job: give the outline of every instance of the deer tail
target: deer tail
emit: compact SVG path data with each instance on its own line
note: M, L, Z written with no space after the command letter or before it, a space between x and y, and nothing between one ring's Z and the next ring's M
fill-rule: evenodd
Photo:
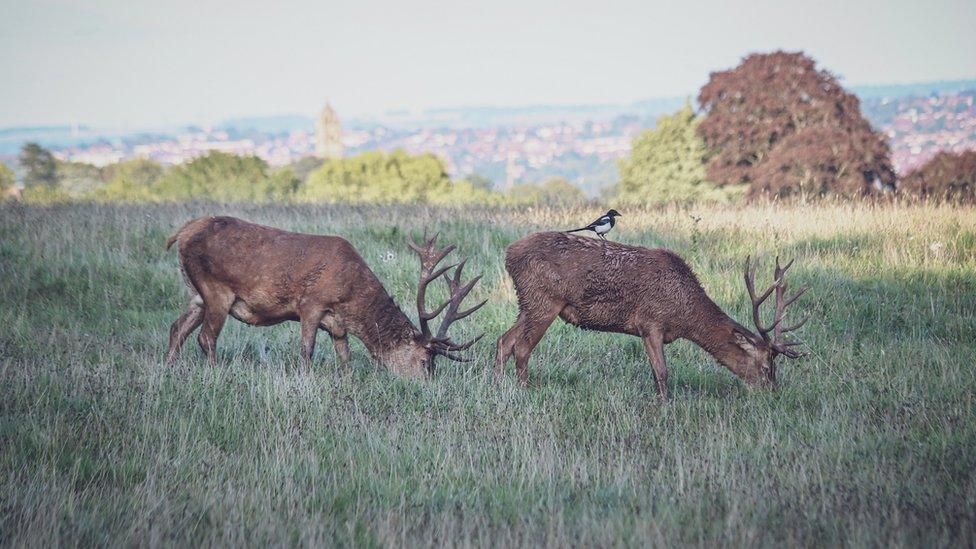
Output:
M202 222L206 222L210 220L209 218L198 218L189 221L182 226L175 232L167 238L165 245L167 250L171 248L173 244L186 236L188 236L198 228Z
M171 248L174 243L178 241L180 230L177 231L170 236L169 236L166 241L165 246L167 250Z

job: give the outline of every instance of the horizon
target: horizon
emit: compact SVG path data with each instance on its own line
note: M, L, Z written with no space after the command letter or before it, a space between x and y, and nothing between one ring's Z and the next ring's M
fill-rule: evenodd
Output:
M586 2L520 4L512 0L479 7L476 17L469 7L428 1L410 6L375 1L353 6L299 2L287 8L249 7L227 2L136 5L110 0L79 7L65 0L44 0L27 4L0 0L0 72L12 84L0 91L0 128L81 125L99 128L143 128L217 124L232 118L315 114L327 99L347 119L446 109L628 104L655 98L694 97L711 72L732 68L748 53L777 50L804 51L849 88L976 79L976 38L969 30L976 26L976 10L963 0L944 0L933 5L901 0L885 7L851 6L836 0L812 10L807 4L760 2L747 13L714 0L689 8L665 2L608 4L596 18Z
M403 115L420 116L434 113L485 110L510 111L536 109L610 108L635 107L642 103L689 100L693 108L697 109L696 94L661 96L639 98L629 102L579 103L539 103L508 105L486 104L465 104L441 106L432 106L416 110L404 109L390 109L374 113L364 113L346 118L337 110L344 125L348 121L358 123L374 123L388 117ZM0 126L0 133L10 133L21 131L65 130L74 127L85 131L131 133L161 131L198 127L222 127L238 121L296 117L309 119L312 123L326 102L330 102L327 97L318 109L312 112L287 112L246 113L204 123L192 120L165 125L105 126L82 121L72 122L66 121L43 124L25 124L10 126ZM870 83L844 87L863 100L870 98L892 97L929 94L935 87L947 87L955 91L976 89L976 76L970 78L931 80L911 82ZM880 89L908 88L925 87L930 89L921 93L906 90L896 95L875 93Z

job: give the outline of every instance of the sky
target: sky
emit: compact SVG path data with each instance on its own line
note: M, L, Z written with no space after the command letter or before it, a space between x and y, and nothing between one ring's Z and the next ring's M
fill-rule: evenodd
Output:
M393 110L419 110L438 107L621 103L656 97L694 96L711 71L730 69L747 53L780 49L805 51L849 85L884 84L976 78L976 0L887 1L829 0L799 2L779 0L739 1L704 0L679 2L590 0L388 1L371 0L274 2L186 0L0 0L0 127L73 123L122 128L215 123L232 117L288 114L315 115L328 99L341 116L370 116Z

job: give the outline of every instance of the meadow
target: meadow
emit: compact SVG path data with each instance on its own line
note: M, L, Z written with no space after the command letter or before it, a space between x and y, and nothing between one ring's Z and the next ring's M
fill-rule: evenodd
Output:
M603 213L598 207L513 209L286 205L28 205L0 204L0 545L318 545L635 546L639 545L972 546L976 534L976 210L932 205L844 203L732 206L677 206L624 211L612 239L633 244L668 247L685 257L715 301L743 324L751 325L741 266L747 254L761 254L760 284L768 283L774 255L797 258L792 281L813 286L795 307L814 314L799 336L808 343L809 357L780 363L777 391L751 390L687 341L668 345L671 399L664 403L656 397L653 375L639 339L554 324L532 357L530 389L516 386L512 364L500 385L490 375L495 340L514 320L518 306L502 263L506 245L535 230L576 227ZM428 382L397 379L372 363L356 341L352 369L338 368L328 337L321 333L312 370L298 368L298 324L256 329L230 320L219 341L220 364L211 368L190 339L176 365L163 364L169 326L187 303L175 252L163 250L164 238L191 217L220 213L296 231L343 235L355 245L408 315L415 318L417 260L404 243L405 232L428 227L469 257L469 273L485 273L471 300L489 299L484 309L454 327L457 340L486 332L467 365L440 360L436 378Z

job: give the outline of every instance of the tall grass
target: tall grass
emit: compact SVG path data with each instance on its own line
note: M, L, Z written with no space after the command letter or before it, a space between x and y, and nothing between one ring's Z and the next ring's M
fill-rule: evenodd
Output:
M802 331L811 356L782 365L776 392L750 391L698 349L682 341L669 346L671 401L658 401L650 368L638 339L554 325L533 355L531 389L491 382L492 343L514 319L517 307L502 263L505 245L534 230L577 226L601 213L594 209L462 209L193 204L144 206L81 205L0 207L0 543L7 545L95 544L620 545L668 544L971 545L976 542L976 211L919 205L708 206L626 211L612 237L627 243L671 248L688 260L713 298L744 324L750 316L740 269L745 255L763 253L766 277L774 254L798 258L792 277L813 287L798 307L815 315ZM471 270L486 274L471 300L489 298L486 308L457 326L459 338L488 332L469 365L441 364L436 380L425 383L397 379L370 363L357 341L352 370L339 369L324 334L311 372L299 369L297 324L257 329L230 322L218 342L221 364L213 369L200 357L192 338L174 367L162 364L169 325L186 303L174 253L162 250L165 237L186 218L213 213L229 214L291 230L344 235L356 246L410 316L417 276L416 259L403 243L404 232L429 227L470 257Z

